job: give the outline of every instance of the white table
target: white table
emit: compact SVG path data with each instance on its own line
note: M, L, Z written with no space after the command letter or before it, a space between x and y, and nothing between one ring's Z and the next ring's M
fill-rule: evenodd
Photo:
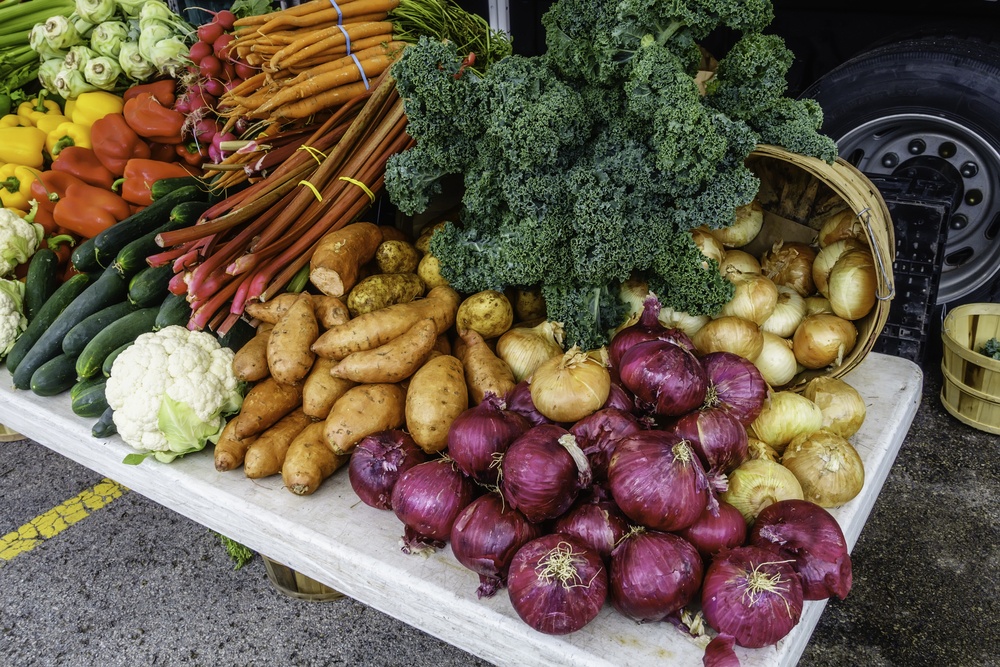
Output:
M403 554L399 548L402 525L391 512L375 510L361 503L352 492L345 470L339 471L312 496L299 497L282 488L280 476L253 481L239 470L220 474L214 468L211 448L164 465L149 459L136 466L121 463L132 450L117 437L101 440L90 437L93 421L72 414L68 394L46 399L12 387L9 373L0 370L0 422L25 436L213 530L221 532L251 548L353 598L497 665L557 665L643 667L658 664L701 666L703 649L667 623L637 624L615 612L608 604L596 620L572 636L554 637L535 632L516 616L503 590L491 599L477 600L478 577L458 563L447 548L427 557ZM921 394L921 369L908 360L872 353L844 379L864 396L869 412L862 428L852 439L867 467L863 492L844 507L833 510L853 548L917 410ZM789 636L774 647L754 650L736 649L743 666L792 667L798 662L826 602L806 602L801 621Z

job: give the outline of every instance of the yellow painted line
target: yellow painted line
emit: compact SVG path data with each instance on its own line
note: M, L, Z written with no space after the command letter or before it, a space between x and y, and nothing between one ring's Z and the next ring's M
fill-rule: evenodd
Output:
M0 538L0 561L9 561L20 554L30 551L45 540L53 537L72 525L87 517L90 513L103 507L122 496L127 489L106 477L101 482L33 519L16 530Z

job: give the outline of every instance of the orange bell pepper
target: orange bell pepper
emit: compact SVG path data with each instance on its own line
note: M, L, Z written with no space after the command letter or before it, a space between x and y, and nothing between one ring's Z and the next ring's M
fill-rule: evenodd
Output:
M147 206L152 203L150 189L153 183L164 178L183 177L192 175L191 169L178 163L162 162L150 159L131 159L126 165L121 184L121 196L129 203Z
M91 138L94 152L99 160L115 177L123 176L126 163L133 158L150 158L150 148L126 122L122 114L109 114L94 123L91 129Z
M184 114L160 103L151 93L143 92L125 102L123 113L127 123L138 135L159 143L174 144L181 142L183 129L186 118Z
M51 169L72 174L76 176L87 184L110 191L115 180L115 176L100 162L94 149L77 146L68 146L60 151L57 158L52 162Z
M66 195L57 202L53 211L54 220L58 226L86 238L90 238L129 216L131 212L128 203L115 193L80 182L67 188Z

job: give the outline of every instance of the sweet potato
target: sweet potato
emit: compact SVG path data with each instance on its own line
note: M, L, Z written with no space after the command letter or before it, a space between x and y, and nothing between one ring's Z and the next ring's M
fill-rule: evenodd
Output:
M251 387L245 396L234 431L235 437L244 438L259 434L301 405L303 388L301 384L293 385L279 382L271 376Z
M408 378L422 366L435 346L438 337L435 323L431 318L427 318L419 321L403 334L376 348L352 353L340 360L330 371L332 376L360 383L394 383Z
M255 382L265 379L270 373L267 360L267 346L273 324L262 322L258 327L255 336L240 348L235 354L233 360L233 371L238 379L248 382Z
M325 419L334 403L349 389L357 384L352 381L332 376L330 371L337 362L333 360L318 357L303 384L302 401L303 410L310 416L316 419Z
M337 297L347 294L357 282L361 266L373 259L376 250L383 239L382 232L378 226L369 222L356 222L339 229L328 233L319 241L310 259L310 282L324 294Z
M319 327L314 310L311 295L302 292L281 319L272 329L267 348L267 360L271 375L280 382L291 384L297 383L304 379L309 372L315 359L315 355L310 348L319 336Z
M487 392L491 392L503 398L516 384L513 372L507 363L498 357L479 333L472 330L464 330L459 333L463 343L461 357L464 367L465 377L473 403L477 405L481 403Z
M406 303L424 295L426 288L423 282L416 273L401 273L391 274L381 273L369 276L358 282L350 291L347 297L347 306L352 317L384 308L395 304Z
M469 407L469 392L464 375L463 363L453 355L438 355L428 361L412 375L407 391L405 409L406 427L415 442L427 453L435 453L446 448L449 429L453 421Z
M301 408L297 408L260 434L247 450L244 462L244 470L247 477L254 479L265 477L279 473L282 467L286 453L293 439L305 428L314 421L304 413Z
M406 241L411 241L410 236L403 230L391 225L380 225L379 228L382 233L383 241L393 240Z
M248 301L245 307L246 314L253 318L272 324L276 324L298 297L297 293L286 292L262 302L258 301Z
M349 454L360 440L369 435L384 430L403 427L405 420L405 392L398 384L378 383L376 384L361 384L350 389L334 404L325 422L324 439L333 452L337 454Z
M247 314L266 323L275 324L282 318L298 297L298 293L284 293L265 302L252 302L247 304L245 308ZM346 322L350 317L345 303L340 298L319 294L311 294L314 310L317 320L323 327L328 328Z
M324 295L313 295L314 312L318 321L325 329L345 323L351 318L345 302L341 298Z
M246 452L250 445L256 440L256 436L252 435L241 438L236 435L237 426L242 414L238 414L228 421L214 447L214 463L217 471L223 472L235 469L243 464Z
M309 495L315 492L322 482L350 460L350 454L337 455L326 444L324 437L325 422L319 421L308 425L293 439L286 453L281 472L285 488L297 495Z
M355 317L342 325L331 327L321 335L313 345L313 350L317 355L333 359L342 359L352 352L372 349L385 344L405 332L421 319L430 318L435 321L438 334L445 332L453 325L460 300L459 294L450 286L440 286L429 291L426 297L408 303L395 305Z

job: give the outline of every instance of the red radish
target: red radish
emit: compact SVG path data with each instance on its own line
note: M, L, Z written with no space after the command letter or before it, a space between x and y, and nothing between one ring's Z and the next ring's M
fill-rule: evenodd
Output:
M195 64L199 64L202 59L213 54L213 45L209 43L200 40L193 43L189 49L189 57Z
M227 60L222 60L222 77L224 81L231 81L237 78L235 66L231 61Z
M249 65L240 61L237 61L234 66L236 75L242 79L247 79L257 74L257 71Z
M211 44L225 32L225 28L218 23L213 21L202 25L197 28L197 35L200 40L209 44Z
M226 10L222 10L215 14L214 21L220 25L226 31L233 29L236 18L233 12Z
M235 39L234 35L227 33L223 33L219 38L214 41L211 46L214 55L221 60L227 60L229 57L229 44Z
M222 80L214 78L204 81L203 87L206 92L216 97L221 97L226 90L225 85Z
M199 63L199 70L201 75L207 79L217 78L221 76L222 72L222 62L212 54L201 59Z

